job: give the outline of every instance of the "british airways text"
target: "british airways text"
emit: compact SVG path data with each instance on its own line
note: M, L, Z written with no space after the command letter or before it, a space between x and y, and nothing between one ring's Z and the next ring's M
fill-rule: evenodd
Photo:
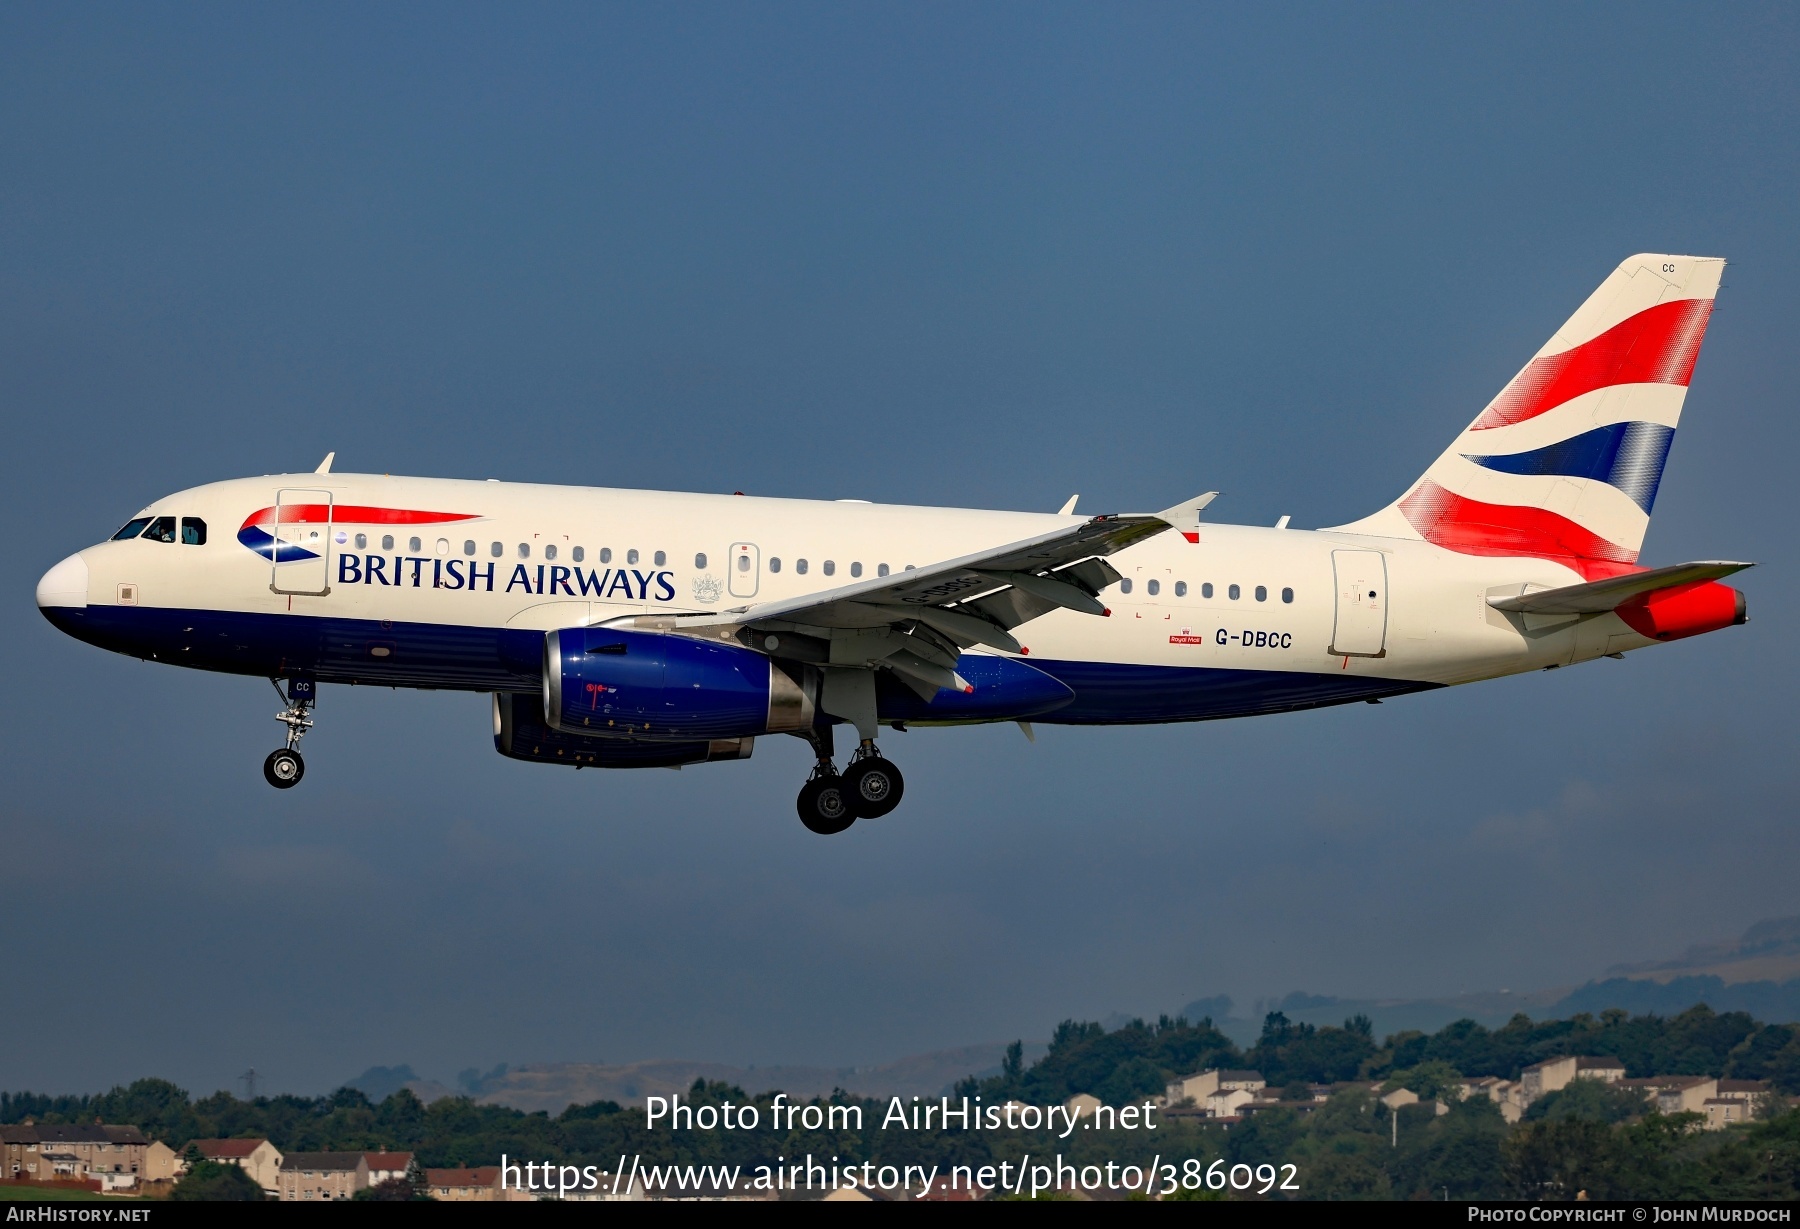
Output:
M514 564L502 590L509 594L519 589L530 594L666 602L674 600L673 571L642 572L635 569L588 569L559 565ZM470 560L404 556L346 554L338 555L338 583L494 592L501 565Z

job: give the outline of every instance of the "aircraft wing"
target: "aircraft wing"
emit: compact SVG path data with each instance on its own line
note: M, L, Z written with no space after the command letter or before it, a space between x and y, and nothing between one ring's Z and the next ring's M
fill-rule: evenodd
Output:
M1099 616L1108 613L1097 595L1121 576L1104 558L1172 527L1158 515L1106 515L1006 545L821 592L671 620L667 629L690 634L720 631L779 658L843 667L889 668L928 700L940 688L969 689L954 669L961 650L980 644L1016 654L1021 648L1011 629L1059 607Z
M1636 597L1673 587L1722 578L1755 565L1750 563L1722 561L1698 561L1639 572L1576 585L1536 591L1515 596L1490 598L1488 604L1497 610L1544 615L1605 613Z

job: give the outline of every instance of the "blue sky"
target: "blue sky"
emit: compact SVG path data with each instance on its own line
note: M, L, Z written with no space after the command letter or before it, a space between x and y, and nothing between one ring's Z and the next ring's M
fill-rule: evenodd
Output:
M154 1072L209 1091L254 1064L276 1089L319 1090L378 1062L430 1072L553 1059L867 1063L957 1043L1045 1035L1061 1017L1172 1010L1202 993L1408 995L1567 983L1795 910L1795 330L1800 321L1800 18L1787 6L607 5L12 5L0 15L0 462L19 532L2 535L5 789L0 795L0 928L11 952L0 1086L79 1091ZM793 819L805 748L768 742L749 763L673 772L567 774L495 756L483 697L327 688L303 788L276 795L258 772L278 734L268 685L116 659L57 635L34 611L36 576L158 495L217 478L309 468L335 449L339 469L1012 508L1151 509L1218 487L1217 518L1310 527L1353 519L1399 494L1622 256L1651 249L1731 258L1646 544L1645 562L1751 558L1749 626L1617 661L1344 710L1149 730L919 731L897 737L909 798L894 818L821 842Z

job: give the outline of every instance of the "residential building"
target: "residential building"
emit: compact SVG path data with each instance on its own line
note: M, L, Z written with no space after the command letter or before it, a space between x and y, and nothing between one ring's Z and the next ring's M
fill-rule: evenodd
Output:
M353 1198L356 1192L369 1187L368 1168L364 1154L359 1152L336 1152L296 1153L284 1156L279 1174L279 1198L283 1201L347 1200Z
M1523 1070L1520 1082L1520 1100L1527 1105L1548 1093L1562 1090L1575 1078L1597 1079L1607 1083L1615 1083L1625 1078L1625 1067L1619 1060L1608 1057L1578 1056L1561 1056L1530 1065Z
M39 1124L28 1121L19 1125L0 1126L0 1170L8 1180L41 1181L66 1180L98 1180L111 1189L127 1189L141 1180L166 1179L174 1174L173 1153L166 1145L147 1139L138 1127L101 1124Z
M451 1202L483 1202L500 1201L505 1197L500 1190L501 1169L497 1165L472 1168L425 1169L426 1193L436 1200Z
M1081 1093L1071 1097L1064 1103L1064 1108L1073 1118L1078 1119L1089 1117L1103 1104L1100 1099L1089 1094Z
M1220 1091L1240 1089L1257 1095L1267 1086L1263 1076L1256 1071L1210 1069L1171 1083L1165 1087L1165 1103L1172 1106L1187 1102L1201 1104L1211 1095Z
M1237 1115L1241 1107L1257 1099L1255 1092L1242 1087L1218 1088L1207 1095L1200 1102L1209 1117L1218 1118Z
M217 1163L234 1164L242 1168L268 1193L275 1194L279 1189L279 1175L283 1159L283 1154L264 1138L244 1139L198 1139L190 1142L190 1146L196 1148L205 1160Z
M410 1152L364 1152L364 1156L369 1170L369 1186L375 1186L392 1179L412 1179L416 1167L414 1154Z
M1505 1121L1509 1123L1516 1123L1521 1119L1525 1107L1522 1098L1522 1086L1518 1083L1496 1077L1489 1076L1464 1079L1458 1088L1463 1100L1485 1098L1497 1104Z
M1651 1100L1656 1110L1666 1115L1684 1112L1705 1113L1705 1102L1718 1094L1719 1081L1713 1077L1701 1076L1658 1076L1618 1081L1619 1087L1637 1090Z

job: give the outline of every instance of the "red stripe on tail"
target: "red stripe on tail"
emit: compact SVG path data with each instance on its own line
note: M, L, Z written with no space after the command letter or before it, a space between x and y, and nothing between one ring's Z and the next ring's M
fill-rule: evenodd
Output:
M1637 553L1602 538L1570 520L1548 510L1526 506L1490 504L1462 497L1428 480L1399 502L1401 512L1426 541L1459 553L1491 557L1548 558L1567 565L1589 582L1633 571Z
M1689 384L1713 304L1711 299L1685 299L1659 304L1636 314L1598 336L1563 353L1535 358L1474 422L1471 431L1495 428L1529 420L1585 393L1615 385L1636 383Z

